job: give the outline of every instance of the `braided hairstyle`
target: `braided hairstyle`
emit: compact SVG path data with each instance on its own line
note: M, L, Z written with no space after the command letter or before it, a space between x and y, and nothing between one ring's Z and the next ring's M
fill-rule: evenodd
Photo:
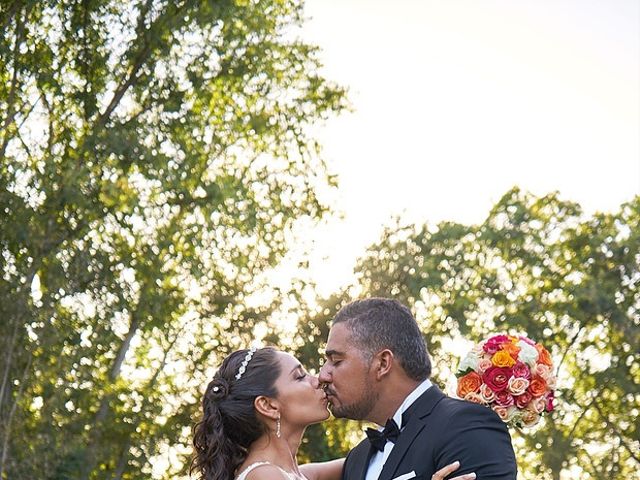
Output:
M194 457L191 464L190 473L196 472L198 480L232 480L237 469L246 458L248 447L262 435L268 431L266 425L258 419L254 406L255 397L264 396L274 397L278 394L274 384L282 371L276 355L277 350L271 347L265 347L255 351L240 379L235 378L248 351L247 349L235 351L226 357L206 389L202 403L203 417L194 427Z

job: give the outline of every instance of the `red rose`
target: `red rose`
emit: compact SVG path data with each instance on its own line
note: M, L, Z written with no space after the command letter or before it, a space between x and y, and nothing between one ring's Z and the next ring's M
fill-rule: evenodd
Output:
M554 398L555 396L553 391L548 392L545 397L546 403L546 411L549 412L553 411L554 407Z
M512 369L505 367L491 367L485 371L482 377L484 383L495 392L499 392L504 390L507 388L509 379L512 375Z
M528 392L524 392L524 393L514 398L515 402L515 405L520 409L522 409L526 407L532 399L532 395Z
M509 337L505 335L496 335L487 340L487 341L483 346L484 351L490 354L493 354L498 351L503 343L511 341Z

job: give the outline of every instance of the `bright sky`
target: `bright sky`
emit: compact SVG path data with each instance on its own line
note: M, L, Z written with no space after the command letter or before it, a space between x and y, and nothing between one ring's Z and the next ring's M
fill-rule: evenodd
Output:
M303 37L321 47L326 76L348 87L355 112L331 120L319 133L330 168L339 175L340 187L335 206L345 216L305 235L314 245L310 267L324 294L351 280L354 262L367 245L377 240L382 227L395 213L417 223L436 223L445 219L468 223L481 222L495 202L515 184L539 196L558 189L563 198L579 202L588 212L614 209L640 192L640 2L634 0L345 0L306 0L306 11L311 18L302 31Z

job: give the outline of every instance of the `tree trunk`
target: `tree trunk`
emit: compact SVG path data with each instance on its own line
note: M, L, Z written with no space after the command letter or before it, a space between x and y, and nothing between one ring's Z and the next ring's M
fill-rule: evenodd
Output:
M31 354L25 367L21 380L20 387L17 393L10 412L5 428L5 434L3 444L2 453L0 457L0 479L3 478L3 473L5 469L7 454L8 454L11 429L11 424L19 402L19 400L24 390L26 382L27 374L29 370L33 356Z
M93 422L92 435L86 450L85 459L81 473L81 478L88 480L97 463L97 448L100 441L104 422L108 416L112 393L105 392ZM109 375L109 379L113 385L120 374L123 362L130 347L131 342L138 330L140 323L132 313L132 318L129 330L121 345Z
M5 348L6 355L7 357L3 375L2 383L0 387L0 413L2 410L2 406L4 401L6 388L8 383L9 375L13 358L13 354L15 347L15 343L18 331L19 323L18 319L14 319L14 328L10 339L7 346Z
M167 361L169 354L182 332L178 332L167 348L164 352L162 361L147 384L142 390L150 390L154 388L159 376L163 371ZM114 472L113 480L121 480L127 466L127 462L131 441L128 441L126 447L121 455L115 474ZM132 433L140 423L140 419L146 408L150 402L148 395L143 395L143 404L139 415L138 416L138 421L132 425L131 429Z

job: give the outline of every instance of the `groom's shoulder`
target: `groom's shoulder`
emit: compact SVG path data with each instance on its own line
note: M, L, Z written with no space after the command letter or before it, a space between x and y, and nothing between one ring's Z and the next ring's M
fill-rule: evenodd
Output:
M355 465L359 464L366 461L369 457L370 443L366 437L357 444L357 445L350 450L347 455L345 461L345 468L350 469Z
M368 455L371 443L369 441L365 436L357 445L350 450L348 455L354 457L361 455Z
M437 414L445 414L451 418L460 420L475 417L480 419L497 421L502 423L498 415L491 409L485 406L465 400L445 396L436 407Z

